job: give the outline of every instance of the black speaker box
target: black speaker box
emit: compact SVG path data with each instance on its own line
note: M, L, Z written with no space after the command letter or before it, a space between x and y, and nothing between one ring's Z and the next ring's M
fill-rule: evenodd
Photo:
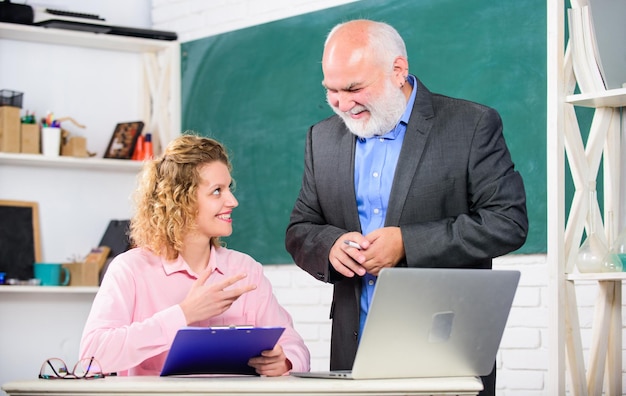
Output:
M0 2L0 22L5 22L23 24L32 24L34 21L34 12L32 7L27 5L21 4L12 3L8 0Z

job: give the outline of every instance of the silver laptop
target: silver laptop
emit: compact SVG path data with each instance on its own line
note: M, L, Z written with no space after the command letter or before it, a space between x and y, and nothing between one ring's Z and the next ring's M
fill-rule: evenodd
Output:
M520 276L519 271L501 270L410 268L389 268L380 271L370 308L352 369L344 371L306 372L292 372L291 375L302 377L360 379L486 376L492 371Z

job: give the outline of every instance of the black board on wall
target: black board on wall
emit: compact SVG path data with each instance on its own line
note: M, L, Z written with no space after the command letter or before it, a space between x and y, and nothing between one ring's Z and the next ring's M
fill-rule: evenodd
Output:
M5 272L5 279L12 279L26 280L34 277L33 264L41 259L39 233L38 204L34 202L18 201L0 201L0 272Z
M188 42L181 44L183 131L190 130L218 139L229 148L239 204L233 214L233 235L225 240L229 247L248 253L263 264L281 264L294 262L284 248L284 236L292 206L299 191L303 166L304 140L309 126L333 114L325 101L320 62L325 35L337 23L356 18L380 20L392 24L406 40L411 73L417 75L431 91L475 101L496 108L502 116L505 136L515 163L525 182L530 224L528 241L517 253L546 253L546 9L544 0L489 2L482 0L401 0L397 1L363 0L345 5Z

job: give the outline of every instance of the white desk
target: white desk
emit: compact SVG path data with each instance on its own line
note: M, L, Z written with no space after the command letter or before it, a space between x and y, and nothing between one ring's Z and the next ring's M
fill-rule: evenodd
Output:
M159 396L185 394L200 395L364 395L476 395L482 388L482 383L478 377L371 380L316 379L289 377L210 377L198 378L162 377L136 377L108 377L104 379L88 380L49 380L39 379L16 381L3 384L2 389L10 396L54 395L59 396L67 395L78 396L104 395L117 396L125 394Z

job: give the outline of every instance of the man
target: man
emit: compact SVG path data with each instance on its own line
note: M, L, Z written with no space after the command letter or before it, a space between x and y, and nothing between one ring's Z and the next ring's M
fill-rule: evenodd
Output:
M514 251L525 242L528 226L524 186L520 175L515 169L502 134L502 122L496 110L478 104L431 93L416 77L410 74L405 45L397 31L389 25L367 20L354 20L337 26L330 32L324 47L322 66L328 104L338 114L314 125L307 133L304 172L301 190L293 209L286 234L286 248L299 266L321 281L334 283L332 308L331 369L351 369L378 273L384 267L492 268L492 258ZM495 395L495 364L493 372L483 380L486 395Z

